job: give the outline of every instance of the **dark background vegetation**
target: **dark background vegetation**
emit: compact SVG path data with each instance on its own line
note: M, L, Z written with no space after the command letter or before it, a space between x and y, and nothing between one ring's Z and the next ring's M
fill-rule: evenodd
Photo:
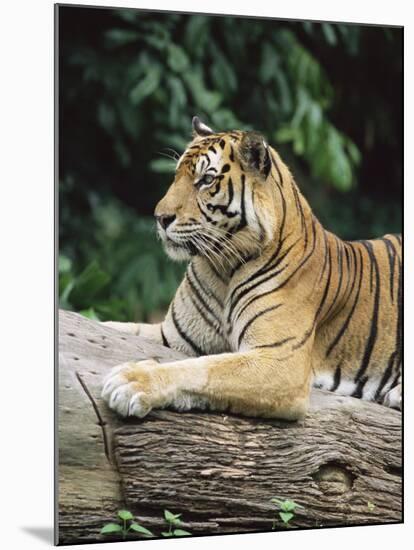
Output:
M191 118L195 113L215 129L255 129L262 132L290 166L304 194L325 226L345 239L366 238L401 230L402 190L402 29L398 28L197 15L171 14L132 10L59 7L59 286L61 307L74 309L96 319L151 320L166 308L182 275L183 266L169 262L156 239L151 213L170 183L174 167L169 147L181 154L191 137Z

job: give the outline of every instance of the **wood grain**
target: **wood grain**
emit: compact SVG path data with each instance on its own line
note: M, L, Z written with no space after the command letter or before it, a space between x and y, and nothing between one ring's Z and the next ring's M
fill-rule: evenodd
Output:
M106 540L99 532L103 524L114 519L118 509L125 507L135 514L144 525L158 534L163 529L162 512L166 508L183 514L185 528L196 534L211 534L271 530L275 511L271 497L290 498L301 504L293 521L293 527L311 527L402 522L401 435L401 413L372 403L315 390L312 395L310 411L305 420L297 423L245 418L222 414L191 412L154 411L145 419L119 420L99 398L102 378L110 367L127 360L153 358L163 362L185 356L136 336L123 334L73 313L61 311L59 316L58 423L58 439L59 453L58 540L61 545Z

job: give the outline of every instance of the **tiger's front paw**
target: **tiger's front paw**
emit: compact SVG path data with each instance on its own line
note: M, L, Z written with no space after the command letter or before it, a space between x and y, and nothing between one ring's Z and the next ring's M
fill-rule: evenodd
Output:
M160 397L157 388L157 381L154 375L154 370L158 365L157 361L147 360L136 363L130 362L119 365L113 368L104 380L101 396L108 403L109 407L123 417L132 416L136 416L142 418L148 414L154 406L160 406Z

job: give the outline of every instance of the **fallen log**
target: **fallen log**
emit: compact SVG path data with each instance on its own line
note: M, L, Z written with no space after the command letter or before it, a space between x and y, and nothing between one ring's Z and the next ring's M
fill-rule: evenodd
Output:
M179 353L136 336L121 333L74 313L61 311L59 315L59 366L57 374L58 413L57 442L58 456L57 543L64 544L109 540L99 531L104 524L114 520L119 509L124 508L132 512L140 523L158 535L165 529L163 509L182 514L183 528L194 534L210 534L264 531L271 530L276 516L276 530L284 527L270 498L291 499L300 505L290 523L294 528L310 527L394 523L402 522L402 490L401 413L379 405L316 390L312 393L310 410L305 419L297 423L237 417L232 415L194 412L153 411L147 418L122 420L110 411L100 398L102 377L112 366L128 360L154 358L161 362L185 357Z

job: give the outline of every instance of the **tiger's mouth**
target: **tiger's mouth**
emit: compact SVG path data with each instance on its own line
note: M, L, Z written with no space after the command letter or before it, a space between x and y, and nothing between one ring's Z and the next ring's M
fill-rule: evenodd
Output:
M178 243L167 237L163 242L165 251L170 258L180 261L183 260L187 260L197 255L199 251L195 245L190 241L185 241Z

